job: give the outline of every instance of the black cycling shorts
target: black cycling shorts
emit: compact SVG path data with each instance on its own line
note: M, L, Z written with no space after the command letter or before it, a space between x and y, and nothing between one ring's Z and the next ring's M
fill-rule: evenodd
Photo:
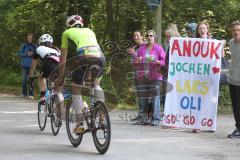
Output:
M92 65L96 65L100 67L100 71L95 76L96 78L100 78L102 76L105 63L105 58L103 57L87 57L83 56L81 57L82 56L78 57L79 61L79 68L73 71L72 74L72 81L77 84L80 85L83 83L84 79L87 74L87 68L91 66Z
M47 58L43 60L41 66L42 77L47 78L48 78L51 73L57 69L59 63L53 59L49 58Z

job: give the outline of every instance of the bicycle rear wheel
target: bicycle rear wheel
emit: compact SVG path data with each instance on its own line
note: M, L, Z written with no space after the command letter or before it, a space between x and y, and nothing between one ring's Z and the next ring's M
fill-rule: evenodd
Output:
M72 101L70 100L67 105L66 108L66 126L67 134L71 144L75 147L78 147L81 143L83 135L77 135L74 133L73 132L74 128L75 128L77 123L76 122L75 110L71 107Z
M38 124L41 131L43 131L45 129L47 120L47 113L48 115L47 111L48 113L47 108L46 104L47 106L47 104L38 103Z
M96 148L100 154L104 154L108 149L110 144L111 138L111 126L109 117L106 105L105 104L105 103L99 101L95 104L95 108L93 112L94 113L94 117L93 117L95 121L95 128L92 133L93 138L94 142Z
M61 117L60 119L58 115L62 113L58 113L59 111L60 106L60 102L58 96L56 95L55 94L52 98L50 105L51 109L51 127L53 135L56 136L59 132L60 128L62 124Z

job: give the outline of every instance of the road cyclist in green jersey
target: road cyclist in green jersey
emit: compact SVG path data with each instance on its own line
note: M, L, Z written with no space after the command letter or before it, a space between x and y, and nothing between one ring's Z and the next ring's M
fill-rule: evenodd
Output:
M67 30L63 32L61 40L61 54L59 71L62 78L63 79L66 74L66 65L70 64L69 58L67 61L69 42L71 42L75 45L76 49L76 57L73 62L76 62L76 65L71 73L72 79L72 104L76 114L76 118L77 124L73 131L77 134L83 133L84 129L82 121L83 121L82 113L83 107L83 100L81 94L80 85L84 84L84 79L86 72L87 68L87 64L83 64L85 59L93 58L98 60L98 66L101 66L101 70L103 70L105 63L105 58L100 48L96 38L95 33L91 29L87 28L83 28L83 19L78 15L73 15L68 17L66 21ZM94 84L95 90L97 90L95 96L97 100L105 101L105 97L102 88L100 87L100 83L102 75L101 71L96 77Z

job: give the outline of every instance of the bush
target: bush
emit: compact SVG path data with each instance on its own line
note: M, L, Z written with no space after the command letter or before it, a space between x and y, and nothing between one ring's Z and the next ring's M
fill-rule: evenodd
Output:
M17 73L13 71L9 70L5 70L1 69L0 74L0 84L2 85L6 85L10 86L17 87L21 86L21 73Z
M219 95L218 112L221 113L232 113L231 100L229 90L228 84L226 85L221 85L219 89Z

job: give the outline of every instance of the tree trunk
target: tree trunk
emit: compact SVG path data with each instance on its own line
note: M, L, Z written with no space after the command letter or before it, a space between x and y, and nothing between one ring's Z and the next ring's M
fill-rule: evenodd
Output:
M78 5L76 0L69 0L69 6L67 15L69 16L78 14Z
M161 27L162 19L162 0L159 6L158 6L155 12L154 21L154 28L156 32L157 37L156 38L157 43L161 44L161 39L162 25Z
M106 25L106 30L105 32L108 40L114 41L115 40L114 25L115 25L114 20L113 4L113 0L107 0L106 3L107 1L106 8L107 17L106 22L107 20Z

